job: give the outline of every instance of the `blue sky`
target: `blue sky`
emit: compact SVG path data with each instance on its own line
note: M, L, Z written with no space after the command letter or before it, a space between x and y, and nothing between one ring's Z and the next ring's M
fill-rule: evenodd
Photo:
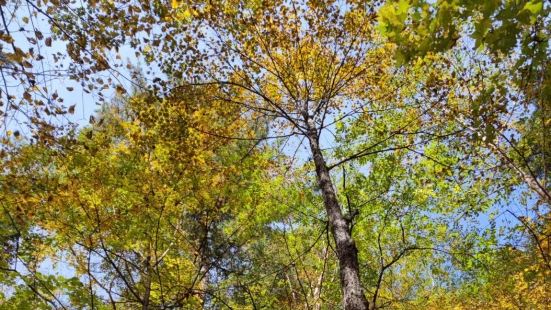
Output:
M67 107L76 103L75 115L67 115L67 119L57 119L52 121L64 124L70 121L82 126L88 124L89 117L98 109L98 96L95 92L88 93L84 91L84 87L79 83L66 77L57 77L53 79L48 79L43 76L43 81L38 83L42 86L47 86L48 91L40 91L47 97L56 92L64 99ZM12 34L19 47L34 48L45 57L42 61L35 61L33 71L43 72L54 69L53 65L53 55L57 53L65 54L66 42L54 40L52 46L47 48L42 41L38 46L28 43L27 36L33 37L34 28L42 30L50 28L43 16L34 17L31 23L23 25L19 23L26 15L25 8L21 8L10 23ZM515 218L505 211L510 210L518 215L529 216L534 215L530 208L536 201L532 198L522 201L521 192L519 189L513 196L512 200L505 203L497 203L490 212L482 213L477 220L478 229L484 229L491 224L490 215L493 211L496 215L496 222L499 227L509 228L518 224ZM69 277L74 275L74 269L64 262L53 262L47 259L40 267L40 271L47 273L57 274ZM137 59L132 48L126 46L121 48L119 53L123 62L127 62L136 65L146 65L143 60ZM24 130L16 123L26 121L21 114L17 114L13 120L9 120L4 130ZM22 98L23 88L16 85L16 81L8 79L8 86L11 94L16 96L18 100ZM120 79L126 89L130 90L131 86L129 80L130 73L124 66L119 70L122 75ZM336 140L326 131L322 136L323 148L329 148L334 146ZM299 139L292 139L290 146L286 147L284 153L291 155L298 145ZM299 162L303 161L309 157L304 145L298 151ZM108 101L115 96L115 92L111 89L104 92ZM152 68L153 75L161 75L158 69ZM115 73L104 73L103 78L107 79ZM25 31L18 31L21 26L25 27ZM73 92L68 91L67 87L73 87ZM502 243L510 242L503 237ZM52 34L42 33L46 38ZM70 63L65 58L65 67ZM112 52L113 59L117 56ZM25 273L24 267L19 267ZM2 47L8 51L9 47Z

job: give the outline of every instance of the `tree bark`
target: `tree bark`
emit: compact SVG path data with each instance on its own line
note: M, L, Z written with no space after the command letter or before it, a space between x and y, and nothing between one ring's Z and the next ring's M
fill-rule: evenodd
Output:
M142 310L148 310L149 308L150 299L151 287L151 266L150 264L151 256L147 256L147 257L144 263L144 269L145 273L141 275L146 278L145 279L144 283L145 287L145 290L143 299L142 304Z
M339 263L340 279L343 295L344 310L365 310L369 309L369 305L360 282L359 272L358 251L350 232L348 223L342 213L330 175L329 170L322 153L319 143L319 137L315 128L309 128L308 137L311 152L314 160L317 179L318 184L322 193L327 214L333 237L335 241L337 254Z
M321 294L325 273L327 260L329 252L328 248L329 244L323 251L322 253L324 261L322 271L317 281L316 286L313 293L314 305L313 310L321 310L322 303L321 298Z

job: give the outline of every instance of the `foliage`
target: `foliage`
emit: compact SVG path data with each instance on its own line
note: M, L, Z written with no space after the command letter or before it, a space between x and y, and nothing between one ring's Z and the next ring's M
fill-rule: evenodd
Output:
M549 168L549 5L539 1L230 1L168 1L116 0L58 1L0 0L3 30L0 34L3 122L0 185L1 284L0 308L228 309L471 309L544 308L549 302L549 207L551 203ZM86 125L74 119L84 108L73 103L75 90L100 105ZM507 217L515 222L499 226L497 219ZM513 208L520 201L523 215Z

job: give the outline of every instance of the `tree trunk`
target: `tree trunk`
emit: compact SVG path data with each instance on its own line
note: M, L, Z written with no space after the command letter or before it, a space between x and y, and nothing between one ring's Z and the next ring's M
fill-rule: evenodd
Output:
M340 280L343 293L343 302L345 310L365 310L369 309L369 304L365 296L360 283L359 272L358 251L350 232L348 223L342 213L330 176L329 170L326 163L319 145L319 138L315 128L309 128L308 137L311 151L315 165L317 180L323 197L326 210L333 237L335 241L340 273Z
M322 303L321 299L321 295L322 287L324 279L328 254L329 254L328 247L326 247L323 251L322 253L324 261L322 271L320 275L316 284L316 286L313 293L314 305L313 310L321 310Z
M144 295L142 305L142 310L148 310L149 308L150 299L151 287L151 266L150 264L151 256L147 256L147 257L144 263L144 269L145 273L141 275L145 278L144 284L145 288Z

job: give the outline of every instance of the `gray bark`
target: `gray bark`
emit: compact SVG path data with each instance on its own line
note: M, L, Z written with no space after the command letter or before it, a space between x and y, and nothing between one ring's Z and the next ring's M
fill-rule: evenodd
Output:
M315 167L318 184L322 193L327 214L333 237L335 242L339 265L340 280L343 293L343 302L345 310L365 310L369 309L369 305L360 282L359 271L358 251L350 232L348 223L342 212L330 175L329 170L322 153L319 143L319 137L315 128L309 128L307 139L308 138Z

